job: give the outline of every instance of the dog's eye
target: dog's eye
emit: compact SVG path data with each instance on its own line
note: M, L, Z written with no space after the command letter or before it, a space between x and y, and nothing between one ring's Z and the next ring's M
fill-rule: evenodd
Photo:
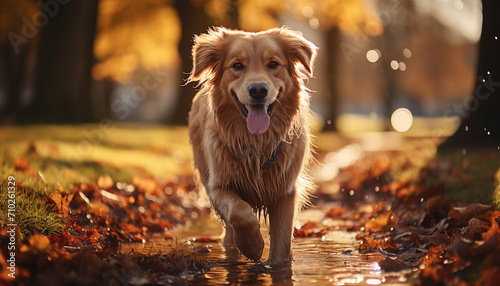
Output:
M244 66L242 63L236 62L238 63L233 64L233 68L236 70L243 70Z
M274 69L277 67L278 67L279 64L275 61L271 61L268 65L269 68Z

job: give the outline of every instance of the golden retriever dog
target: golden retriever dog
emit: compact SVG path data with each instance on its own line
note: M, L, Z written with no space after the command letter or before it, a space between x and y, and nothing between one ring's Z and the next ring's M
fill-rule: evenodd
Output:
M317 48L299 33L286 28L278 28L256 33L252 33L221 28L213 28L206 33L195 37L192 53L193 59L193 68L188 81L198 81L201 89L194 98L189 116L189 133L194 155L194 168L201 187L206 190L214 210L223 221L226 230L224 245L235 245L242 254L254 261L260 261L264 245L260 230L260 225L256 214L264 214L268 227L270 244L269 263L274 264L292 261L291 247L295 214L307 199L307 193L312 185L305 172L311 157L309 132L307 122L309 115L309 94L304 82L311 76Z

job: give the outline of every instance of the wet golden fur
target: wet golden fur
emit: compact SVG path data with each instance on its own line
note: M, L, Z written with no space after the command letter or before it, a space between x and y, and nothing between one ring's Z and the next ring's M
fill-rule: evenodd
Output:
M215 210L225 223L226 231L225 244L235 243L239 250L250 259L257 260L261 258L264 243L259 231L260 225L253 212L263 210L269 219L269 232L271 245L269 263L291 262L292 225L296 211L303 203L308 190L312 186L305 171L310 159L310 137L307 125L309 111L309 95L304 83L311 74L317 48L298 33L283 27L257 33L250 33L219 28L214 28L207 33L196 37L192 52L193 58L193 68L189 81L198 81L201 89L194 99L189 118L189 132L194 154L194 166L202 187L206 189ZM269 101L278 101L270 116L270 126L264 134L252 135L247 129L245 117L239 109L235 96L244 104L248 99L246 93L247 85L253 82L266 82L269 86ZM279 143L283 141L275 162L270 169L263 170L262 166L267 163ZM233 67L236 62L243 64L245 68L240 70ZM269 61L276 61L279 66L270 68Z

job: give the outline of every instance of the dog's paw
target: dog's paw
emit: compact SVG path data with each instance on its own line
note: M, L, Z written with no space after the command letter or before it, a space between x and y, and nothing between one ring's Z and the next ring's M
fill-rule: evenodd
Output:
M253 261L257 261L261 258L264 246L264 242L260 230L260 225L249 205L243 202L236 203L231 212L230 217L230 225L233 231L233 235L234 241L239 251L245 256Z

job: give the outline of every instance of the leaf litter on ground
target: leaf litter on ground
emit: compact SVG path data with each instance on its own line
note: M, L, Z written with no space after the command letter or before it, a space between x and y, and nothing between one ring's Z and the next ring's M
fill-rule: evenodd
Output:
M316 203L322 204L326 201L338 201L342 202L340 207L325 211L325 221L330 218L352 220L355 226L345 227L347 231L361 231L355 236L359 243L357 249L360 253L377 251L386 257L379 265L383 271L391 272L411 269L407 277L416 285L497 285L500 277L500 212L491 205L476 203L463 203L449 199L444 196L447 187L442 174L457 173L465 185L470 183L471 178L465 175L459 167L449 165L449 171L443 171L442 164L430 162L422 166L417 166L412 163L411 152L386 152L380 151L368 154L350 166L341 169L335 179L319 183ZM414 173L414 177L403 175L406 173ZM327 227L325 231L339 228Z
M7 285L63 285L67 284L84 285L124 285L140 285L160 283L169 275L177 276L202 273L210 267L210 263L204 259L205 248L189 246L177 243L169 233L172 229L209 212L205 201L198 193L191 176L179 176L167 182L160 182L149 176L135 176L129 181L114 181L112 177L103 173L94 182L73 184L66 188L59 186L49 186L53 191L37 199L32 205L40 205L51 210L59 227L49 232L30 227L30 224L19 224L16 232L27 234L16 242L16 279L9 278L8 261L9 253L5 247L0 250L0 280ZM29 162L36 157L22 156L14 160L10 170L15 170L19 192L36 193L29 183L24 188L22 179L41 179L41 170L34 169ZM153 254L132 253L121 253L119 246L124 243L143 242L154 237L159 237L172 241L172 247ZM7 224L2 223L0 230L0 245L7 245L9 240ZM32 154L36 149L35 143L31 142L28 149ZM2 176L2 186L7 185L7 176ZM197 242L211 242L206 238L198 238ZM27 201L36 199L35 197L23 198Z
M499 278L500 262L500 213L491 206L477 203L465 204L444 198L446 184L426 178L443 176L443 164L436 164L432 167L416 166L412 152L388 152L381 151L366 154L352 165L342 168L334 179L320 182L314 202L324 213L325 220L347 220L352 223L339 226L309 221L294 231L295 237L322 237L330 231L342 229L357 232L358 252L378 252L386 257L379 264L383 271L392 272L411 270L408 275L416 285L495 285ZM17 284L29 286L33 283L72 284L142 285L162 283L168 277L184 277L188 275L200 275L212 265L204 258L205 248L175 243L168 231L208 212L206 204L201 200L191 176L180 176L166 182L160 182L150 176L136 176L128 180L117 180L103 172L93 181L72 184L70 188L55 186L42 197L35 197L36 202L55 213L59 221L57 231L34 228L27 223L22 232L26 234L18 243ZM145 241L156 235L173 241L173 247L164 253L120 253L119 244ZM32 167L29 160L36 160L36 143L30 143L27 154L14 160L8 170L14 170L27 181L36 178L47 186L41 170ZM14 285L7 275L7 251L3 248L0 252L0 278L8 285ZM453 166L446 174L454 173L469 183L471 179ZM9 238L3 226L0 230L0 242L5 246ZM190 239L202 243L219 241L213 238L200 237ZM22 191L30 195L33 183L28 183ZM325 207L329 201L341 202L339 207ZM405 175L414 173L418 174L412 178ZM398 170L402 175L394 175Z

